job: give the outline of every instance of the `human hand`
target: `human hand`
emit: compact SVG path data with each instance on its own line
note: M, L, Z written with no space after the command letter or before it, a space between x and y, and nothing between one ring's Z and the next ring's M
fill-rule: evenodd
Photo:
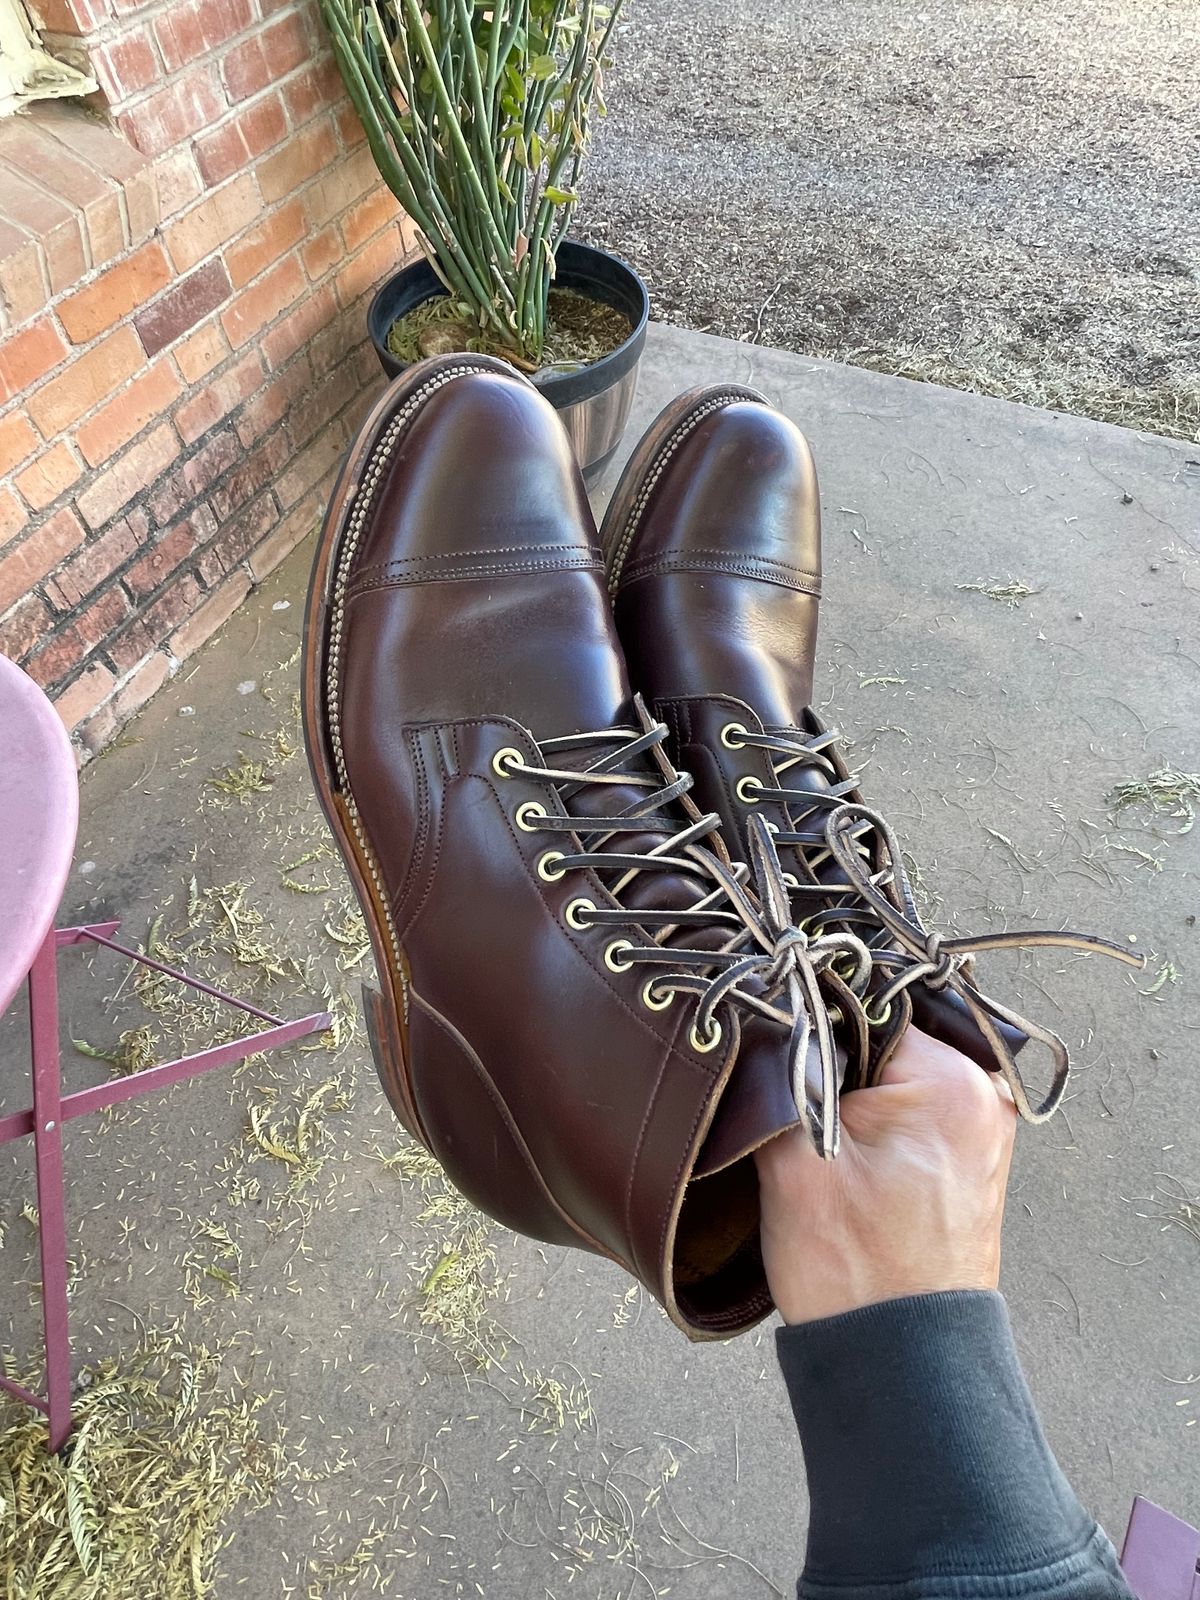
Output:
M877 1086L848 1094L842 1102L842 1144L838 1158L824 1161L804 1128L779 1136L755 1153L760 1181L762 1250L769 1284L785 1323L807 1322L889 1299L950 1289L995 1289L998 1282L1002 1217L1017 1116L1007 1085L954 1050L910 1027Z

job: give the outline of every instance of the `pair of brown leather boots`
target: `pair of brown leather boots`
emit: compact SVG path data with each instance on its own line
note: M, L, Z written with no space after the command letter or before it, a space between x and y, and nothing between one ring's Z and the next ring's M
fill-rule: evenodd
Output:
M341 473L319 543L306 615L303 718L315 785L365 911L381 985L365 994L371 1048L398 1117L478 1206L522 1234L611 1256L644 1283L692 1338L729 1337L771 1310L759 1247L755 1148L800 1124L828 1157L837 1153L839 1093L874 1082L910 1021L1004 1075L1028 1121L1049 1116L1066 1086L1063 1043L979 992L972 974L976 952L1022 943L1129 952L1103 941L1055 932L944 939L922 926L892 829L862 802L827 730L810 708L821 569L817 482L805 438L752 391L726 386L682 396L662 414L633 454L598 535L567 439L550 405L506 365L482 356L449 356L418 365L391 385L364 425ZM1053 1053L1053 1085L1040 1104L1029 1101L1014 1056L1031 1035Z

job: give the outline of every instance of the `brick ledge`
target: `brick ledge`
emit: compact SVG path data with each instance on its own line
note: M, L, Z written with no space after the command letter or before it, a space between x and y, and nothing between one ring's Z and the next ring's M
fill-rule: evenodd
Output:
M51 299L69 290L93 272L151 236L160 219L158 188L152 160L132 148L118 131L79 105L46 101L0 121L0 330L17 327L36 316Z

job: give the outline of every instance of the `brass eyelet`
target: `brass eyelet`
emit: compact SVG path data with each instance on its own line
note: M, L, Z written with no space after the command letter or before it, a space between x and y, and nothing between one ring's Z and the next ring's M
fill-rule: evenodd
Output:
M714 1019L712 1023L710 1033L706 1036L701 1036L694 1023L689 1033L689 1041L693 1049L699 1053L708 1053L715 1049L721 1041L723 1031L720 1022Z
M630 941L623 939L618 939L610 942L604 951L604 960L607 967L615 973L622 973L629 970L633 963L618 960L619 953L632 950L633 946Z
M737 722L730 722L721 728L719 737L723 746L729 749L739 749L744 748L744 737L748 734L749 730Z
M568 903L564 913L565 919L571 928L582 931L587 929L594 925L589 921L579 920L582 912L595 912L597 908L593 902L583 896Z
M659 980L652 977L646 980L641 989L641 1001L646 1008L652 1011L663 1011L670 1008L674 998L674 992L669 990L657 999L653 993L654 986Z
M561 852L553 851L547 851L538 859L537 866L538 875L543 881L550 882L558 881L565 875L566 869L560 866L556 868L556 864L561 862L563 858Z
M869 1026L878 1027L885 1025L891 1017L892 1009L892 1003L889 999L882 1013L877 1013L872 1002L868 1002L864 1009L864 1015Z
M760 780L752 775L747 775L739 779L735 787L735 792L738 798L745 804L757 804L759 793L763 786Z
M496 775L503 778L511 778L513 775L509 768L512 762L523 764L524 758L521 751L513 747L503 747L495 753L492 759L492 768Z
M543 806L535 801L529 801L521 804L517 809L514 815L514 822L521 831L530 832L538 831L536 824L532 823L527 819L534 817L545 818L548 814Z

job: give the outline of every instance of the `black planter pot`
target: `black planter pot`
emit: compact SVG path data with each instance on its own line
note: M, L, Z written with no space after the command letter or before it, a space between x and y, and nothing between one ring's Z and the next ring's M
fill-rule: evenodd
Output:
M634 397L649 311L648 291L637 273L617 256L581 243L566 240L557 251L556 284L618 309L629 318L633 330L628 339L608 356L576 372L534 374L532 380L559 412L583 470L590 479L598 475L620 442ZM408 365L388 350L387 337L395 320L444 289L428 263L422 260L404 268L385 281L371 301L367 326L378 357L388 377L396 377Z

